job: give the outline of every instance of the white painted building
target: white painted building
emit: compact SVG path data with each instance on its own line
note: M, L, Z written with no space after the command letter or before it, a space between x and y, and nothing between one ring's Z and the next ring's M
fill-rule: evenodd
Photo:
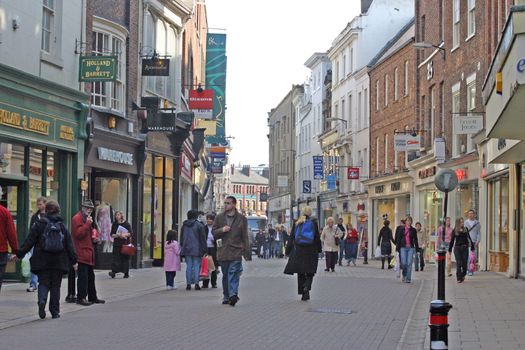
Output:
M333 147L338 150L339 158L339 192L337 202L337 215L344 217L346 223L350 221L354 224L359 223L365 224L367 209L365 205L367 198L365 186L360 182L369 178L369 102L370 88L367 64L391 38L393 33L397 32L414 16L414 5L412 0L375 0L362 2L361 14L353 19L340 34L336 37L328 51L328 56L332 63L332 128L336 129L339 137ZM359 167L359 180L347 180L347 172L349 167Z

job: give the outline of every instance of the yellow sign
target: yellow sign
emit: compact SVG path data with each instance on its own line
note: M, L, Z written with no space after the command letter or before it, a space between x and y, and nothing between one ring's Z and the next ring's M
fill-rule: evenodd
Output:
M216 120L209 120L197 119L197 128L204 128L206 129L204 133L205 136L216 136L217 122Z
M64 125L61 125L60 128L60 132L59 137L62 139L72 141L74 140L74 130L72 127Z
M28 131L44 135L49 136L49 128L51 123L48 121L36 118L31 116L21 115L20 113L7 110L3 109L0 109L0 124L11 127Z

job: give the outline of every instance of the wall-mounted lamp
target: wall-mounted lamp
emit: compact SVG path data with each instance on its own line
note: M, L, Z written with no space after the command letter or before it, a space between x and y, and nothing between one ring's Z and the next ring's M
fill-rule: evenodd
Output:
M109 116L107 121L108 125L108 128L111 129L115 129L116 127L116 117L112 116Z

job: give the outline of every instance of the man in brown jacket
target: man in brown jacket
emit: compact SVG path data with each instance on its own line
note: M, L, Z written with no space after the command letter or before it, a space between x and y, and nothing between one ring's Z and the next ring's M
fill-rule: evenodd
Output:
M217 259L220 265L223 276L222 280L223 290L223 299L222 304L227 304L234 306L239 301L238 292L240 277L243 270L242 265L242 256L249 262L251 259L251 251L248 233L248 227L247 218L237 211L236 206L236 198L232 196L227 196L224 203L225 207L224 212L216 216L212 228L212 232L217 244Z

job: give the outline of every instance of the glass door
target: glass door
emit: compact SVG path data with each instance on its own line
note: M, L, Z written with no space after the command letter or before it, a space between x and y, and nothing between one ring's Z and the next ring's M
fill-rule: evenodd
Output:
M26 235L26 228L25 230L27 214L25 216L24 199L24 183L20 181L16 181L0 179L1 195L0 200L0 204L9 210L13 218L17 232L18 244L21 245ZM4 279L8 280L11 279L20 279L19 268L19 264L11 261L7 263Z

